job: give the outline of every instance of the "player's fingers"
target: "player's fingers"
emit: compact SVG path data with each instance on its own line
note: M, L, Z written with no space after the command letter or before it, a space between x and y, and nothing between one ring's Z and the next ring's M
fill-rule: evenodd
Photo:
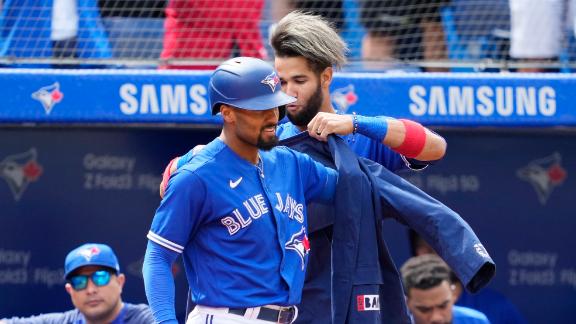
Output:
M329 117L330 114L319 112L313 118L309 123L307 127L310 133L311 132L320 130L320 132L322 131L323 127L322 127L326 122Z
M163 198L165 193L166 187L167 187L170 176L175 172L177 168L177 164L179 157L177 157L173 159L169 162L163 173L162 179L159 190L160 192L160 197Z
M312 121L307 125L307 129L309 133L316 133L318 130L318 121L316 117L317 117L318 116L314 117Z
M327 137L332 133L327 129L323 129L317 137L320 141L327 141Z

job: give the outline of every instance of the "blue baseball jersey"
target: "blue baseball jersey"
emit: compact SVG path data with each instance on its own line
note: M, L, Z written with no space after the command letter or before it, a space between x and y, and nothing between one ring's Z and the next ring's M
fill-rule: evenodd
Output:
M453 308L453 315L452 324L490 324L490 322L486 316L486 315L476 310L470 308L457 306L455 305Z
M284 147L278 147L268 151L260 151L260 163L256 166L240 157L218 138L206 146L192 161L181 168L170 179L165 196L157 210L148 235L148 239L168 249L182 254L188 282L191 288L192 299L196 304L217 307L251 307L269 304L282 305L294 305L300 302L309 250L307 231L306 204L312 200L330 201L334 193L337 179L336 171L325 167L305 155Z

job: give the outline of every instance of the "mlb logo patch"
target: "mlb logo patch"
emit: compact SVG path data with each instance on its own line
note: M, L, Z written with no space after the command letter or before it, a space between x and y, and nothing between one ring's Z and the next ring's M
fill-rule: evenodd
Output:
M360 311L378 311L380 310L379 295L358 295L357 298L357 310Z

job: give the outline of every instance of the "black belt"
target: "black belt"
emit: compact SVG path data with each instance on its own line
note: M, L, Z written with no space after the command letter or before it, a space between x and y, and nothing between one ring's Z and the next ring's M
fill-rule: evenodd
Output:
M275 309L264 306L262 306L258 315L256 319L282 324L290 324L294 320L296 315L296 311L294 306L286 307L280 307L280 309ZM229 308L229 313L232 314L243 316L247 313L248 308Z

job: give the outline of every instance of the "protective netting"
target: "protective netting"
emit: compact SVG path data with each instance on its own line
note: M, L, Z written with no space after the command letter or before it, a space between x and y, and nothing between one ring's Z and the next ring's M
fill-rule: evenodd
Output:
M0 64L51 64L60 66L129 65L192 67L212 66L231 56L242 55L271 58L273 54L267 40L269 32L276 21L291 10L300 9L322 15L332 22L351 48L350 62L365 68L405 65L429 69L466 68L538 67L559 69L572 67L576 61L573 57L573 31L570 4L576 0L354 0L328 1L281 0L0 0L2 8L0 19Z

